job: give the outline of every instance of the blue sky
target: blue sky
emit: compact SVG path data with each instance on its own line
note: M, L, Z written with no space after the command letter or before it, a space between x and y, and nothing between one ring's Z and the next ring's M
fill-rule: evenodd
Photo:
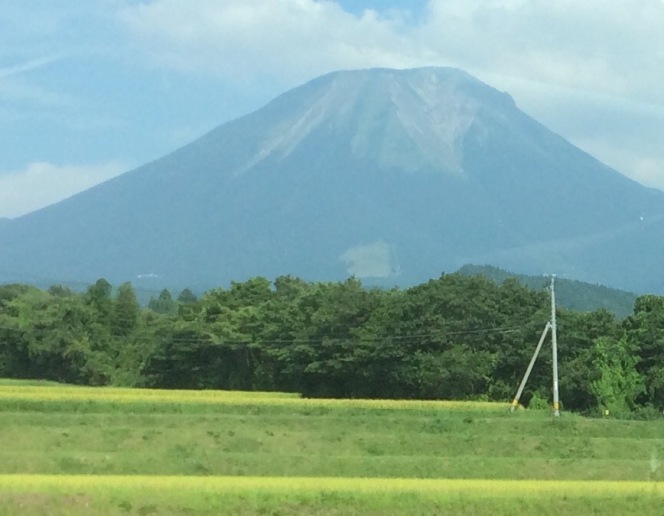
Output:
M0 0L0 217L15 217L56 201L174 150L218 125L256 109L281 92L331 70L385 66L402 68L428 65L455 66L512 95L523 110L611 166L649 186L664 189L664 1L660 0L609 1L601 0L363 0Z

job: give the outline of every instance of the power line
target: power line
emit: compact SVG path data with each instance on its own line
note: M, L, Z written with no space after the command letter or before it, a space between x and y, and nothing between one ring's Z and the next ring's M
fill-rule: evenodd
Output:
M373 343L391 341L417 340L422 341L451 337L482 334L508 334L530 329L524 326L512 326L508 327L490 327L476 328L460 331L419 333L370 337L344 334L324 334L315 338L302 338L298 337L274 339L250 335L243 339L218 339L219 335L202 329L203 337L180 337L172 334L180 332L198 331L195 330L164 328L165 332L172 333L168 335L160 334L160 328L156 327L154 332L144 327L139 329L137 333L131 333L126 336L119 337L109 333L110 338L160 340L167 339L171 342L180 343L200 343L224 345L234 345L259 344L269 345L290 344L322 344L326 341L350 341L356 343ZM12 331L23 331L26 329L7 325L0 325L0 329ZM51 327L40 327L37 331L49 330ZM74 326L74 330L82 328ZM105 328L110 332L111 328Z

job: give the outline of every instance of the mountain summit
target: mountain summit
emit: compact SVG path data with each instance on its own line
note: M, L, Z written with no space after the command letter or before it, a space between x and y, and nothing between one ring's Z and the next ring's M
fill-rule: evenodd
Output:
M289 273L311 280L335 280L351 275L394 284L411 285L468 263L486 263L525 273L554 272L577 279L637 290L664 290L664 281L646 268L664 259L664 194L630 180L586 154L520 111L510 96L487 85L458 69L423 68L410 70L376 69L330 73L285 93L256 112L227 123L169 155L49 207L0 225L0 268L5 280L29 277L89 281L102 277L115 281L158 276L164 284L212 286L257 275L272 277Z

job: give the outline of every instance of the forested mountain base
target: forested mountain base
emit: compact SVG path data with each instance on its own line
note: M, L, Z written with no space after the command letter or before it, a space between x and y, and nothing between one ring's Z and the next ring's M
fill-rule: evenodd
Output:
M549 316L549 296L545 290L533 290L512 279L497 283L483 277L449 274L405 290L366 289L355 278L338 283L310 283L287 275L272 282L260 277L207 292L199 299L186 290L175 301L167 290L151 301L148 308L142 309L129 282L116 289L102 279L81 295L58 286L45 291L22 285L0 286L0 377L45 379L75 384L197 389L233 389L295 392L310 397L487 400L511 400ZM587 313L558 309L560 394L565 409L589 413L636 414L641 417L657 417L664 406L664 297L642 296L636 299L633 313L622 320L603 309ZM551 353L541 353L522 399L523 403L545 404L551 389Z

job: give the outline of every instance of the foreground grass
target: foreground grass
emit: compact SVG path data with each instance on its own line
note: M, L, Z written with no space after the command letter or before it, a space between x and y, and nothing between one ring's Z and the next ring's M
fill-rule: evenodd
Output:
M654 514L661 509L664 498L664 485L647 482L606 482L556 481L540 482L493 480L431 480L368 478L352 479L344 478L196 477L88 476L2 475L0 479L0 509L3 513L40 514L153 514L431 514L440 512L483 514Z
M592 420L566 414L554 422L545 412L510 414L507 410L373 409L267 405L223 405L213 410L205 404L199 413L190 406L184 412L158 411L164 407L145 405L154 412L122 412L115 406L111 412L79 411L77 405L63 411L6 410L0 402L0 443L0 473L203 475L326 476L444 478L612 480L664 480L660 459L664 457L664 425L658 422Z
M566 413L553 420L547 411L509 412L507 404L370 400L308 400L295 394L148 390L31 385L0 381L0 514L429 514L433 513L474 514L657 514L662 504L664 422L588 419Z

